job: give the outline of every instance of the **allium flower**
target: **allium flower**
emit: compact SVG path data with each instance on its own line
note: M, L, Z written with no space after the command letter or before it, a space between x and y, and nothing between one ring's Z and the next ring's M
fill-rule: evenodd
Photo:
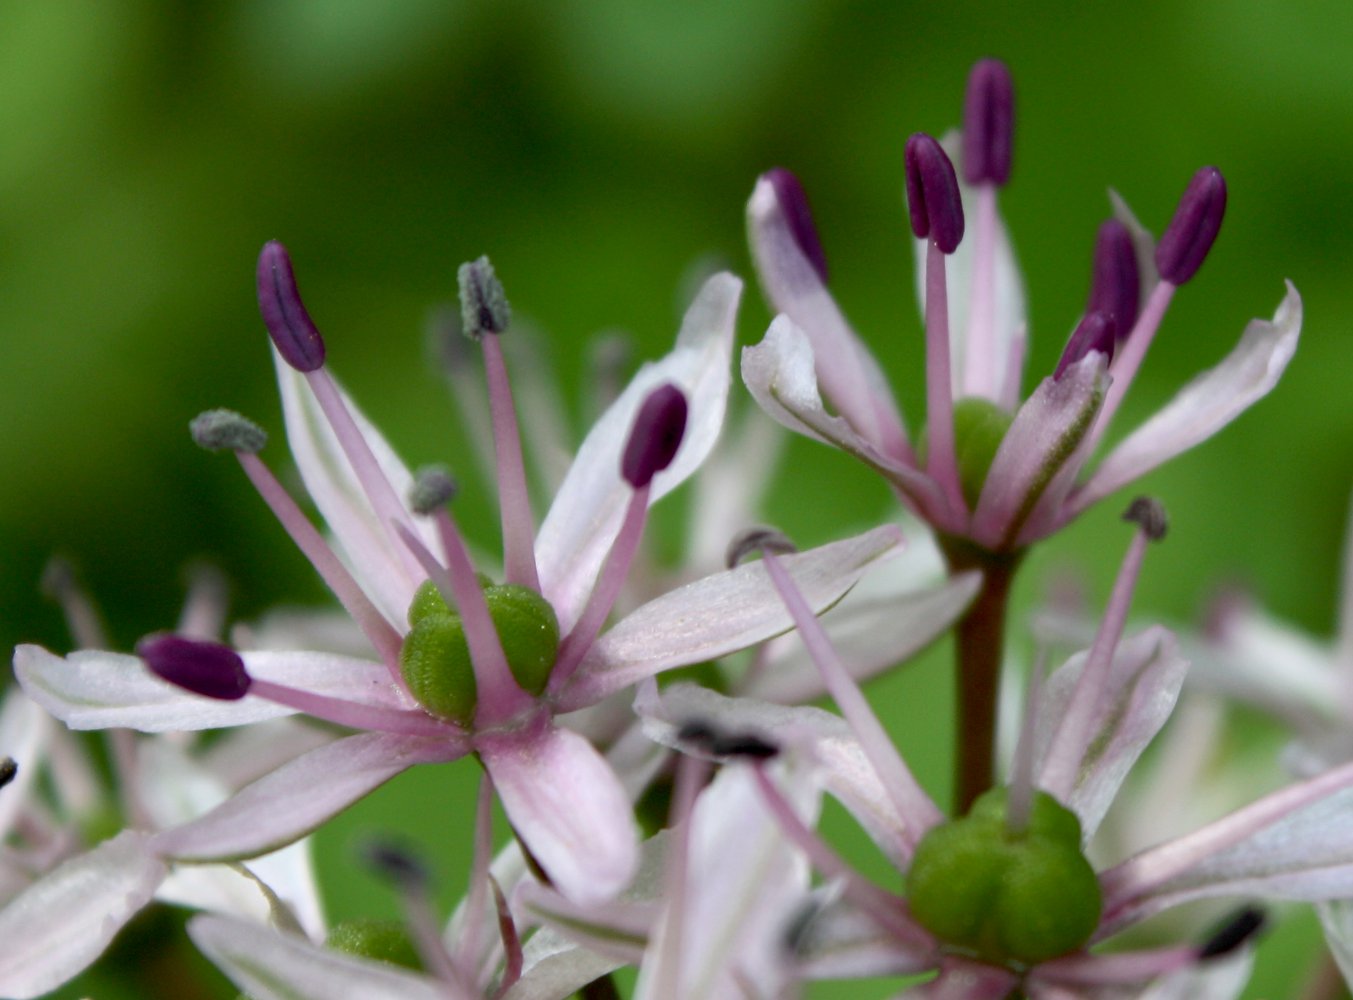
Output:
M1272 793L1215 822L1095 873L1083 852L1134 762L1169 717L1187 668L1171 635L1156 626L1123 640L1124 621L1147 543L1164 529L1158 506L1138 501L1128 514L1140 524L1093 644L1030 692L1023 733L1007 786L990 791L963 817L948 820L912 776L773 553L762 556L847 722L813 712L735 701L690 687L665 691L661 710L668 719L699 718L729 731L816 730L824 787L842 801L907 877L901 897L864 881L784 806L777 807L785 828L839 892L839 902L821 908L794 938L804 974L834 976L938 972L916 995L975 998L1080 996L1113 989L1141 989L1160 977L1204 974L1200 964L1241 946L1262 921L1249 909L1203 943L1105 954L1094 947L1160 911L1200 898L1260 896L1321 902L1353 894L1353 763ZM767 802L779 802L774 786L766 784Z
M1115 197L1115 216L1099 230L1090 298L1057 366L1020 402L1027 329L1020 276L995 201L1010 172L1013 99L1009 74L997 60L980 62L970 77L962 139L962 179L957 176L943 145L917 133L907 142L905 172L925 323L927 404L923 434L910 434L880 366L848 323L829 291L825 257L799 180L782 168L762 175L748 204L749 237L761 283L777 316L761 343L743 350L742 376L764 410L788 428L840 448L879 471L905 503L944 536L996 553L1013 552L1057 531L1090 505L1216 432L1273 388L1295 349L1301 322L1301 301L1291 284L1272 321L1252 320L1232 354L1181 390L1174 400L1113 449L1087 477L1080 473L1107 432L1177 289L1193 277L1213 243L1225 209L1227 188L1213 166L1197 171L1158 245ZM965 236L966 218L975 218L974 232Z
M504 545L504 584L481 580L445 503L454 487L446 474L411 475L333 380L325 364L325 344L301 303L287 254L270 243L259 258L260 305L274 344L290 443L308 491L334 534L337 550L315 529L257 456L264 433L237 415L218 410L193 422L199 444L233 451L269 506L366 635L379 660L370 662L325 653L246 651L165 634L142 642L141 659L88 652L63 660L35 647L20 647L15 666L28 692L75 728L119 725L153 731L241 725L297 711L359 731L285 763L194 823L157 835L153 848L163 856L191 860L249 857L291 842L401 771L417 763L452 760L473 752L489 772L514 829L555 886L585 902L613 896L635 874L637 843L629 801L611 767L584 738L555 722L555 716L591 705L661 670L714 658L785 631L792 624L758 566L722 572L655 599L601 633L642 532L649 502L675 487L699 465L718 435L729 379L727 369L740 283L727 274L712 277L690 308L673 353L640 371L585 439L537 536L528 498L510 388L498 338L508 324L506 300L485 259L460 271L466 328L484 347L498 466ZM884 528L792 558L793 571L819 611L841 598L871 561L896 544L896 531Z

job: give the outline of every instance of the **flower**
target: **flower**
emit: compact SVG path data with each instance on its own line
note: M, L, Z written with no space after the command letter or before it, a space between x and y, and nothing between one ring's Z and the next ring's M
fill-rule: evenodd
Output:
M1107 431L1176 290L1194 275L1214 241L1226 204L1226 188L1220 172L1209 166L1197 172L1158 245L1115 195L1115 216L1099 232L1090 300L1055 370L1021 403L1020 385L1027 331L1021 282L996 201L1010 171L1013 103L1009 74L999 62L985 59L970 76L962 140L962 179L957 176L943 147L929 136L915 135L907 142L906 175L926 332L927 427L917 438L910 435L880 366L845 319L829 291L826 262L801 184L788 170L774 169L760 177L747 207L749 237L758 273L776 316L762 342L742 352L742 377L762 408L782 425L852 454L882 474L905 504L944 537L973 543L987 553L1016 552L1058 530L1095 502L1216 432L1273 388L1295 349L1301 323L1301 301L1291 284L1272 321L1252 320L1232 354L1184 387L1174 400L1113 449L1087 477L1081 473ZM972 217L975 232L964 238L964 219Z
M1093 644L1029 692L1023 731L1007 785L984 795L967 816L948 820L914 779L772 552L762 555L846 720L819 712L738 701L687 686L667 690L653 714L669 723L696 717L722 730L797 732L800 744L814 745L825 789L839 799L906 876L905 896L863 881L783 803L771 782L762 784L786 831L836 889L839 900L818 908L794 940L804 975L938 974L917 996L979 997L1084 995L1098 989L1143 989L1161 977L1208 975L1207 963L1242 946L1262 921L1249 909L1202 943L1102 954L1093 947L1157 913L1195 899L1236 896L1331 902L1353 893L1353 763L1284 788L1191 832L1095 872L1083 854L1132 765L1170 716L1187 667L1171 634L1156 626L1122 639L1127 610L1146 546L1164 527L1155 504L1138 502L1128 512L1139 525Z
M612 896L628 883L637 865L637 842L628 797L610 766L584 737L556 723L555 717L591 705L661 670L718 657L786 630L791 623L759 566L718 573L652 600L601 632L639 540L649 503L675 487L699 465L717 437L729 382L728 363L740 283L729 275L711 277L687 313L676 347L665 359L641 370L585 439L537 535L532 518L506 367L498 340L509 321L501 289L485 259L461 268L466 327L483 345L497 455L504 542L504 585L480 580L445 502L454 486L444 474L411 475L334 381L325 364L326 345L303 307L286 251L273 242L259 256L259 300L275 350L289 441L307 488L334 536L336 549L310 523L257 456L264 433L238 415L216 410L194 421L194 435L203 446L233 451L269 506L366 635L378 661L305 651L243 651L168 634L143 641L138 658L85 651L64 660L31 645L16 651L16 672L33 697L74 728L124 726L155 731L242 725L298 711L357 731L286 762L200 819L154 837L157 855L195 861L250 857L290 843L407 767L475 754L485 766L517 834L555 885L584 902ZM840 599L868 565L896 544L896 531L886 527L791 558L794 573L820 610Z

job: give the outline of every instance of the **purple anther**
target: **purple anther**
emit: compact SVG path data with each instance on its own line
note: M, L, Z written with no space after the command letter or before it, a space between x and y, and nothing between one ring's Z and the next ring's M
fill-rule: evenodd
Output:
M479 259L461 265L458 270L459 289L462 312L463 330L466 336L478 341L484 334L500 334L506 331L510 323L510 308L503 288L488 257L482 255Z
M787 535L772 527L759 525L750 527L741 531L731 539L725 553L725 565L731 570L752 556L767 551L777 555L792 554L798 551L791 539Z
M143 659L153 673L170 683L196 694L220 700L239 700L249 692L252 681L239 654L229 647L218 643L190 639L171 634L160 634L143 639L136 647L136 654Z
M305 373L319 369L325 362L325 346L322 336L309 316L299 295L289 254L280 242L270 241L262 248L257 265L257 291L260 310L272 341L285 361L296 370Z
M1220 228L1226 207L1227 194L1225 181L1216 167L1204 167L1193 176L1174 215L1156 247L1155 256L1156 265L1161 277L1175 286L1182 285L1193 277L1210 251Z
M923 133L915 133L907 140L905 151L906 187L912 230L918 238L931 238L941 252L950 255L957 247L964 233L964 217L957 179L951 161L938 142L932 137Z
M762 179L770 183L798 248L811 264L824 284L828 277L826 260L803 187L797 177L790 170L776 167L762 175Z
M1121 518L1125 521L1135 523L1141 528L1150 541L1159 541L1165 537L1168 529L1168 519L1163 505L1153 497L1140 496L1133 499Z
M656 474L666 468L674 459L683 437L687 418L687 401L681 390L669 382L652 391L640 406L622 457L621 470L623 478L635 489L645 488Z
M1266 913L1261 909L1251 905L1243 908L1228 919L1198 948L1197 956L1200 961L1221 957L1232 953L1245 944L1251 941L1266 925Z
M1071 335L1053 374L1054 380L1059 380L1070 366L1080 361L1091 351L1098 351L1105 356L1106 363L1112 359L1115 342L1116 323L1113 316L1103 311L1088 312L1081 320Z
M1100 226L1096 238L1091 289L1086 308L1087 312L1104 311L1115 319L1119 339L1126 338L1135 324L1140 305L1140 275L1134 246L1130 232L1124 224L1116 219L1108 219Z
M1013 84L1008 68L998 59L979 60L970 73L966 90L962 136L962 164L965 180L974 185L985 183L1003 185L1008 181L1012 159L1014 104Z

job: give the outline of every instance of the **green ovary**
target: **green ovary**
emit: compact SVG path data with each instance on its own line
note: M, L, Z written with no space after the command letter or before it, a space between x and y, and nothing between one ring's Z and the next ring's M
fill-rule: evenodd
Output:
M400 656L402 676L414 697L431 713L466 725L472 721L476 703L476 685L472 662L461 617L448 606L430 580L418 589L407 613L411 628L403 643ZM531 589L514 584L495 585L481 580L485 601L509 666L518 684L532 696L542 693L553 668L559 644L559 629L556 615L548 602Z
M1044 792L1035 792L1026 826L1016 834L1006 826L1007 790L995 788L980 798L966 817L933 827L918 844L907 879L908 900L913 917L945 943L973 952L984 960L1002 964L1031 965L1075 950L1087 943L1099 922L1102 898L1096 875L1080 849L1081 828L1076 816Z
M989 400L978 397L965 397L954 405L955 450L960 482L964 497L970 507L975 508L996 453L1012 421L1011 415Z
M338 924L331 929L324 944L330 949L359 957L381 961L415 970L421 970L423 966L411 937L403 924L393 921L364 918L346 921Z

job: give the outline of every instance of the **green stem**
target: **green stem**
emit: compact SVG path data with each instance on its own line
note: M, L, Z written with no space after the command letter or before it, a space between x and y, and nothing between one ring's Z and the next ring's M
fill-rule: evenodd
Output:
M975 600L956 628L956 690L957 712L955 737L954 774L955 816L965 815L975 799L994 785L995 743L1001 666L1004 658L1005 619L1011 584L1022 553L998 554L981 551L951 539L942 545L952 573L975 568L983 573L983 585Z

